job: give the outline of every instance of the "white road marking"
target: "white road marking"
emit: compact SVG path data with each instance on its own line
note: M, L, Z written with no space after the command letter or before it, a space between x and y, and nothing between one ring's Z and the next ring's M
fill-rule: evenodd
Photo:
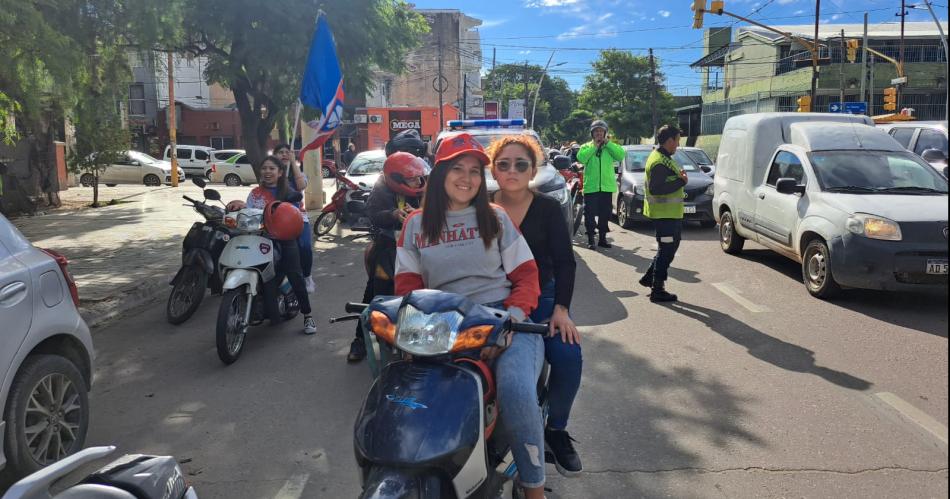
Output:
M875 393L876 397L890 406L905 417L918 425L933 435L944 444L948 444L948 431L947 427L919 409L892 393L886 392Z
M742 296L739 292L729 285L725 283L714 283L711 285L741 306L754 313L762 313L770 311L767 307L761 306L756 304Z
M309 477L308 473L293 475L277 493L274 497L274 499L299 499L302 495Z

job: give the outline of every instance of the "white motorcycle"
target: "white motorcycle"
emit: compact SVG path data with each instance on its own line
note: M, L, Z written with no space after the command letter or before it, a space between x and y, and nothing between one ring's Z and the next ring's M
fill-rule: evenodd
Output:
M242 352L248 327L262 323L267 316L266 312L264 287L278 276L277 265L279 257L279 245L265 235L263 228L263 209L245 208L225 215L224 222L231 230L232 234L219 259L219 274L223 278L222 294L216 327L216 345L219 358L226 364L234 363ZM281 320L293 319L299 312L299 301L285 277L277 290L277 305Z

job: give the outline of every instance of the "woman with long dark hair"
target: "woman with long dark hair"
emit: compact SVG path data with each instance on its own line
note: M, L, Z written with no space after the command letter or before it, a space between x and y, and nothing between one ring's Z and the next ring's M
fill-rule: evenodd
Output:
M484 175L489 160L482 147L467 133L444 139L437 152L421 208L406 219L397 247L396 276L396 295L403 295L418 289L429 288L461 294L476 303L507 310L515 321L523 321L536 308L540 292L538 269L527 244L514 224L502 208L490 205ZM543 498L544 472L544 441L542 420L535 387L543 362L543 343L538 335L514 334L510 346L500 353L497 347L486 348L481 355L486 358L494 358L501 428L507 438L518 469L520 483L529 499Z

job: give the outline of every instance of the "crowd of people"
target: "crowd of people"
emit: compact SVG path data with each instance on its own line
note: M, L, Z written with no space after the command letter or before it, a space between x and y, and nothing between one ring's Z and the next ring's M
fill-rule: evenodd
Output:
M506 310L514 320L549 324L548 336L515 335L504 350L487 346L481 357L492 362L496 374L498 401L503 410L500 420L519 472L519 480L527 498L543 498L544 472L542 454L565 476L574 476L584 468L566 427L582 376L581 336L570 314L576 267L573 244L557 200L530 189L530 182L547 159L534 138L524 134L506 135L486 149L470 135L463 133L441 142L429 167L427 145L414 129L398 134L387 145L383 171L367 202L367 214L372 223L372 241L364 254L367 277L363 302L380 295L404 295L416 289L435 289L456 293L482 305ZM676 297L665 290L666 273L679 245L685 175L672 159L681 135L675 127L665 125L657 134L658 147L647 160L645 213L655 221L659 252L640 283L652 288L652 302L676 301ZM624 149L610 140L607 124L599 120L590 124L591 141L565 150L584 169L585 225L589 249L612 247L607 238L613 195L617 189L613 164L623 159ZM275 201L289 201L291 192L303 190L309 181L297 164L289 146L282 144L261 163L260 183L244 201L231 201L229 211L247 206L262 208ZM307 335L317 332L307 296L312 289L312 246L308 221L304 218L305 231L296 239L280 241L282 270L299 298ZM536 384L545 359L550 366L548 416L543 420L537 403ZM368 348L359 325L346 360L357 363L366 357ZM486 178L490 174L498 184L497 192L488 193ZM302 201L293 204L307 217ZM450 237L452 232L464 232L468 237ZM351 161L356 149L348 148Z

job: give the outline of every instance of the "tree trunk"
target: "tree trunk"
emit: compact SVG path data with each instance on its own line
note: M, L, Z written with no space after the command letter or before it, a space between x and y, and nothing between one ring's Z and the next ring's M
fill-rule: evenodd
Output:
M254 102L246 83L239 81L232 90L241 121L243 138L247 155L256 177L260 179L259 164L266 155L268 139L273 128L280 110L271 102L266 110L267 115L261 115L265 104L261 102Z
M91 205L92 207L96 208L99 206L98 201L98 196L99 176L98 171L94 171L93 190L93 201Z

